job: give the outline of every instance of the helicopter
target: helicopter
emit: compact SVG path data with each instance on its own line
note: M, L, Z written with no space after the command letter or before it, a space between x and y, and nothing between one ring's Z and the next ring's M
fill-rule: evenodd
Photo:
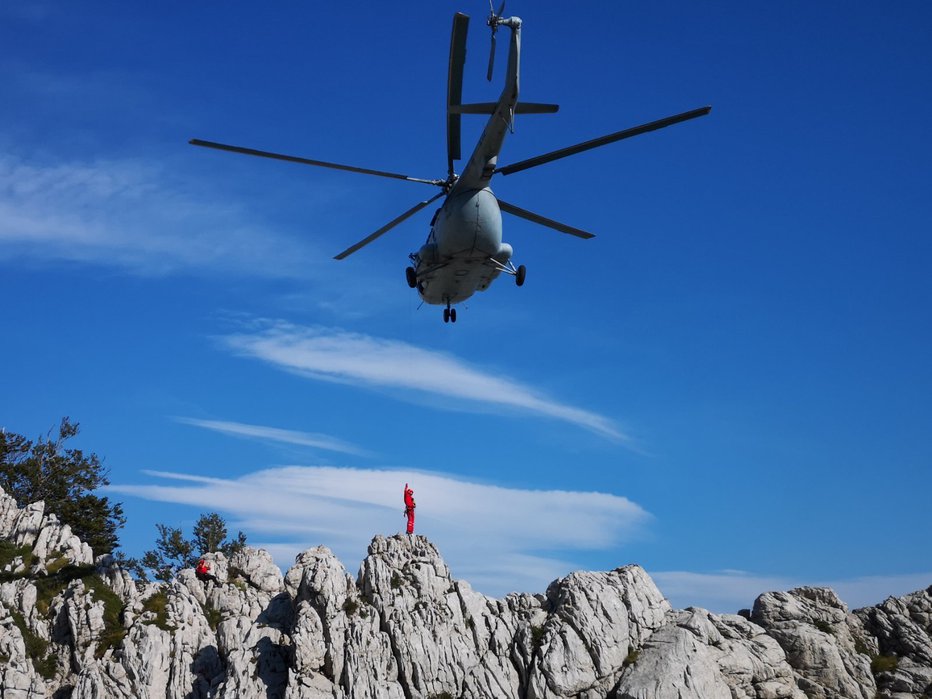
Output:
M433 216L426 242L408 257L412 263L404 269L407 283L428 304L443 306L443 321L456 323L456 306L478 291L485 291L501 273L513 276L518 287L525 283L526 267L513 265L513 247L502 240L502 211L584 240L595 235L524 209L495 196L489 184L496 173L505 176L641 134L707 115L712 106L706 106L605 135L499 168L497 160L508 132L513 132L515 115L557 113L558 105L518 101L522 19L503 16L505 2L496 11L490 0L490 14L485 22L491 31L491 45L486 80L492 81L496 48L496 33L501 26L511 31L505 82L497 102L462 104L462 92L469 16L461 13L454 14L449 55L446 114L447 138L447 176L442 179L425 179L394 173L196 139L188 141L193 145L243 154L430 185L441 189L436 195L418 203L361 240L335 256L336 261L345 259L437 200L446 197ZM461 159L461 116L465 114L489 114L488 121L464 169L457 175L453 162Z

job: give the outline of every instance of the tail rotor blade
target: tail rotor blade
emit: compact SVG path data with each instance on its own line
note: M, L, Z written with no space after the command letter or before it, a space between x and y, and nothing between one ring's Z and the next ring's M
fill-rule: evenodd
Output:
M377 230L362 240L336 255L334 259L341 260L372 242L394 227L401 223L440 197L444 195L442 191L429 199L419 203Z
M487 81L491 82L493 74L495 56L496 48L496 35L493 27L493 32L491 38L490 51L487 74Z
M490 14L487 23L491 30L491 38L490 53L487 74L487 81L491 82L493 73L496 48L496 34L499 21L502 17L505 5L505 0L503 0L497 12L494 10L493 0L489 0L490 10Z

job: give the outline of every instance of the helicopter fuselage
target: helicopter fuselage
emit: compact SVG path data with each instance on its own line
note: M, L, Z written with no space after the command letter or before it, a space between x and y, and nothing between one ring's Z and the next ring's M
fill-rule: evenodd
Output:
M488 187L480 190L466 190L449 196L435 215L427 241L412 258L416 263L417 288L422 299L427 303L439 305L452 305L466 300L476 291L484 291L509 263L513 253L512 246L502 242L502 218L497 199Z

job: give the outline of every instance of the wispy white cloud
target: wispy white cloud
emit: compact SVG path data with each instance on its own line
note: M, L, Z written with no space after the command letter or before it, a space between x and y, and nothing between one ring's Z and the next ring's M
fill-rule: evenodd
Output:
M363 387L401 389L415 394L439 396L457 400L444 404L451 409L462 409L457 401L468 400L470 409L480 407L512 410L539 415L577 425L611 440L632 444L632 439L610 419L597 413L560 402L531 387L511 379L501 371L475 366L447 353L427 349L400 341L329 328L297 326L286 322L269 322L264 327L227 336L221 339L226 346L242 355L252 357L311 379L343 382Z
M210 478L175 473L147 472L162 483L110 486L110 491L151 500L203 507L205 503L235 519L230 523L248 533L251 543L269 549L285 569L299 551L318 544L327 544L350 569L361 561L374 533L392 534L404 529L402 487L407 482L414 488L418 504L416 528L437 544L456 577L466 580L481 591L498 596L514 591L543 591L552 580L580 567L567 557L569 551L613 549L632 539L651 517L642 507L623 497L604 493L516 489L472 482L450 476L414 471L292 466L258 471L235 479Z
M876 604L893 595L901 595L928 587L932 582L932 572L896 575L882 575L835 579L804 579L787 576L756 575L737 570L727 570L708 573L701 573L681 571L650 572L651 576L674 607L700 606L715 612L734 613L742 608L750 608L761 593L772 591L784 591L803 586L830 587L851 609Z
M208 420L183 417L175 417L176 422L206 429L233 436L309 447L359 456L370 455L366 450L329 435L247 424L229 421Z
M232 271L255 276L278 277L307 277L309 270L327 256L312 254L305 242L288 239L256 223L251 223L248 214L235 205L211 206L206 191L199 199L180 179L171 177L154 165L130 160L101 160L89 162L31 162L5 154L0 161L0 258L18 257L40 261L61 261L103 264L146 275L159 275L181 271Z

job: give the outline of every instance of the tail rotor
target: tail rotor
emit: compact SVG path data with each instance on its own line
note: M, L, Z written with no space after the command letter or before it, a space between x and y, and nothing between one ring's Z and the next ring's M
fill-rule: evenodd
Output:
M505 6L505 0L503 0L497 12L494 9L493 0L489 0L490 8L490 14L487 20L487 24L491 29L491 38L490 53L487 74L487 80L491 83L493 72L495 55L496 51L496 37L497 29L501 21Z

